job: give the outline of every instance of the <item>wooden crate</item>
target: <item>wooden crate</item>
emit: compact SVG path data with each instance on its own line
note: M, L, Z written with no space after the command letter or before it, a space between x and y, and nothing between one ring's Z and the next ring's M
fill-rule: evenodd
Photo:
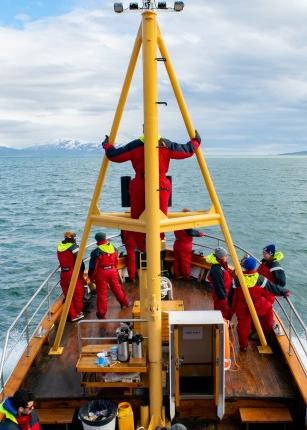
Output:
M168 315L168 311L183 311L184 309L183 300L165 300L161 301L162 313L162 342L168 342L169 338L169 330ZM133 318L140 318L140 302L135 300L132 312ZM136 322L134 325L134 333L142 333L141 324Z

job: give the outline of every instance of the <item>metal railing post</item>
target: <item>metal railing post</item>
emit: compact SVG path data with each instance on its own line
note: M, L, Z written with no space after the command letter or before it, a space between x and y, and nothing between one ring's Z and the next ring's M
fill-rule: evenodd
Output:
M50 300L50 294L49 281L47 281L47 296L48 312L47 317L50 322L51 318L51 314L50 309L51 305Z
M292 355L292 325L292 309L290 306L289 323L289 345L288 354L291 355Z
M25 320L26 336L26 340L27 344L26 348L27 352L27 356L30 356L29 342L30 342L29 328L28 309L27 307L25 310L24 317L25 315Z

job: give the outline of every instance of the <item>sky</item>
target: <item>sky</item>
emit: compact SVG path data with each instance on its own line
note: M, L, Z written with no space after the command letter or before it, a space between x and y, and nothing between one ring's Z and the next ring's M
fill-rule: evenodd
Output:
M301 0L186 0L183 12L158 12L158 22L186 101L194 125L202 137L207 155L242 154L274 154L307 150L307 1ZM0 0L0 146L19 148L56 142L60 139L75 139L86 142L99 142L109 133L141 16L139 12L114 13L112 0ZM159 100L167 102L167 106L159 105L159 134L181 143L189 139L162 62L158 62ZM131 87L117 138L117 144L126 143L141 134L143 125L141 56Z

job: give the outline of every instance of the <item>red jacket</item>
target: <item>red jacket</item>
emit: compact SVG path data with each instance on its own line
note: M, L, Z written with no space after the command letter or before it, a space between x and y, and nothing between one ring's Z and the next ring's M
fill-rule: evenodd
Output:
M103 145L108 159L114 162L120 163L128 161L131 161L137 177L144 177L144 173L145 169L144 164L144 142L140 139L136 139L121 147L117 148L110 144ZM193 139L185 144L178 144L162 137L159 141L159 168L160 180L165 177L169 167L170 159L184 159L193 156L193 155L201 143L197 139Z

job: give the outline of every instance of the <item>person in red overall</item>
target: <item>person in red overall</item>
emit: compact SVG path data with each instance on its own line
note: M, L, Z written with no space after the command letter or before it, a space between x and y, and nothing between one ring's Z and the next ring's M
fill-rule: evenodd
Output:
M66 298L75 263L79 249L79 247L76 243L76 234L72 232L68 231L64 233L64 240L57 245L57 255L61 269L60 282L64 297ZM70 321L74 322L84 318L83 309L84 287L86 283L83 277L85 267L83 260L82 262L71 303L68 313Z
M206 257L206 261L211 264L211 268L207 275L206 279L212 287L212 295L214 306L214 310L220 310L222 314L224 319L231 320L233 313L231 309L228 304L228 295L232 285L233 280L232 273L228 266L227 261L228 256L226 251L223 247L219 247L214 250L214 252Z
M121 147L117 148L109 143L109 139L107 135L105 139L102 143L106 156L111 161L119 163L130 161L135 171L135 176L130 182L129 188L131 207L131 217L136 219L140 217L145 208L145 181L144 177L145 173L144 150L144 135L138 138ZM195 137L185 144L179 144L164 138L160 138L158 142L159 154L159 182L160 208L163 213L167 215L169 199L171 194L171 181L166 177L171 159L184 159L193 156L202 141L199 135L195 130ZM145 234L141 233L134 233L138 247L141 252L145 252Z
M267 278L271 282L276 285L282 287L286 287L286 277L284 269L281 267L280 262L284 257L282 251L276 251L275 244L271 244L266 246L263 250L263 258L257 270L259 274L260 274ZM275 297L272 295L271 300L272 298L272 304L275 300Z
M108 286L123 309L129 306L127 297L120 283L117 269L118 259L117 251L111 242L106 239L106 234L102 232L97 232L95 238L98 247L91 252L89 266L89 276L92 282L95 282L96 286L97 302L97 312L96 314L98 319L104 319L107 311L107 300Z
M178 230L174 232L176 239L173 246L174 252L174 263L173 267L175 279L179 279L182 274L184 280L189 280L190 276L193 241L193 237L202 237L206 234L195 229L186 229L184 230ZM183 209L182 212L189 212L189 209Z
M289 291L273 284L266 278L258 273L256 269L257 265L257 260L252 257L247 257L242 261L244 278L247 286L257 314L265 336L268 336L272 330L273 326L273 312L272 303L269 297L269 294L286 297L289 295ZM239 341L241 351L246 351L248 346L248 340L252 319L241 287L237 278L235 282L235 287L233 290L232 307L237 317L237 330Z
M136 265L136 256L135 254L137 246L134 234L134 232L127 231L123 230L121 233L122 239L122 241L125 246L127 254L126 258L127 268L130 282L134 282L135 281L137 272Z

